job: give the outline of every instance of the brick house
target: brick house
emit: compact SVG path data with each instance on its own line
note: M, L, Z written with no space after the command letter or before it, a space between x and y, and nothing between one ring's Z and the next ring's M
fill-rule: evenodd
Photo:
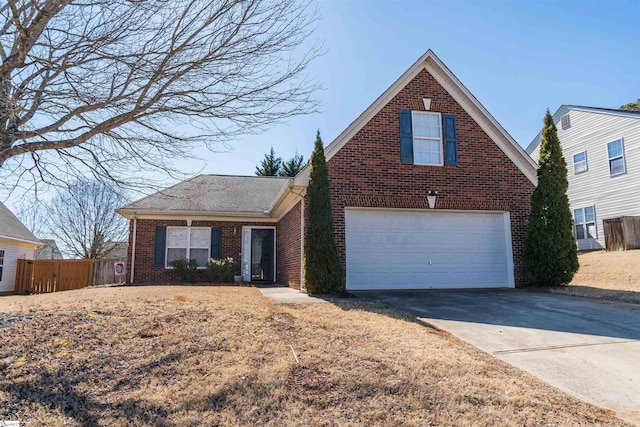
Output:
M384 289L508 287L525 284L526 279L521 270L523 248L531 194L536 183L536 164L434 54L429 50L326 148L336 240L345 273L344 282L346 289ZM131 281L137 283L174 283L177 279L166 265L170 257L188 256L205 260L208 256L241 258L243 279L247 281L273 281L297 288L301 286L305 213L305 193L310 173L307 167L294 178L257 177L199 176L117 210L131 220L129 253Z

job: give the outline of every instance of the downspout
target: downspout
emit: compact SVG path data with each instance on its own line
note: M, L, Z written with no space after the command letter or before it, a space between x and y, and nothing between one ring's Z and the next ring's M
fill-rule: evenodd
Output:
M133 234L131 262L131 266L130 281L131 285L134 281L135 261L136 251L136 247L137 225L137 219L134 211L133 216Z

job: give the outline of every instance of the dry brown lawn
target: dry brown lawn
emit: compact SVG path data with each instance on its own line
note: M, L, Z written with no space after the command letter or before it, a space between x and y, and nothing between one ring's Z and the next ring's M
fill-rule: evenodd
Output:
M565 287L554 288L552 292L636 303L640 303L640 250L629 250L631 251L611 252L599 251L580 254L579 258L580 268L570 285Z
M584 403L450 336L383 307L356 302L329 304L279 305L261 296L257 289L239 287L164 287L91 288L48 295L0 297L0 420L22 420L31 426L130 425L183 426L220 425L380 425L533 426L624 425L612 412Z

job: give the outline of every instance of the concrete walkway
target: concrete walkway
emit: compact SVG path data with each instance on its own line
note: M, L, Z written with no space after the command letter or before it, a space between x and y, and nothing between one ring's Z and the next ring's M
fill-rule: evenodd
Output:
M328 303L323 299L310 296L306 293L292 288L274 285L263 285L257 287L264 296L268 297L277 302L282 303Z
M424 321L449 332L506 362L525 370L556 387L572 394L585 401L614 410L622 418L640 426L640 305L609 302L587 298L510 289L502 290L351 292L364 300L379 302L412 314Z

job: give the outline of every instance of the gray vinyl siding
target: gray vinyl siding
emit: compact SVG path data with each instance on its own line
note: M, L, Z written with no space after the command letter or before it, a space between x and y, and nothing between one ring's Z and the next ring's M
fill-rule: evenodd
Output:
M14 290L17 262L18 258L34 259L35 246L25 243L20 243L0 238L0 250L4 250L4 262L2 276L0 280L0 292L10 292Z
M634 116L584 110L563 106L554 115L559 137L568 168L568 195L572 213L574 209L595 206L597 238L577 240L579 250L599 249L605 247L603 220L627 215L640 217L640 115ZM623 139L626 170L626 174L610 177L607 144L618 139ZM586 150L588 171L582 173L574 174L573 155ZM539 161L539 144L534 148L536 140L529 147L533 160ZM561 129L561 117L569 113L571 125L568 129Z

